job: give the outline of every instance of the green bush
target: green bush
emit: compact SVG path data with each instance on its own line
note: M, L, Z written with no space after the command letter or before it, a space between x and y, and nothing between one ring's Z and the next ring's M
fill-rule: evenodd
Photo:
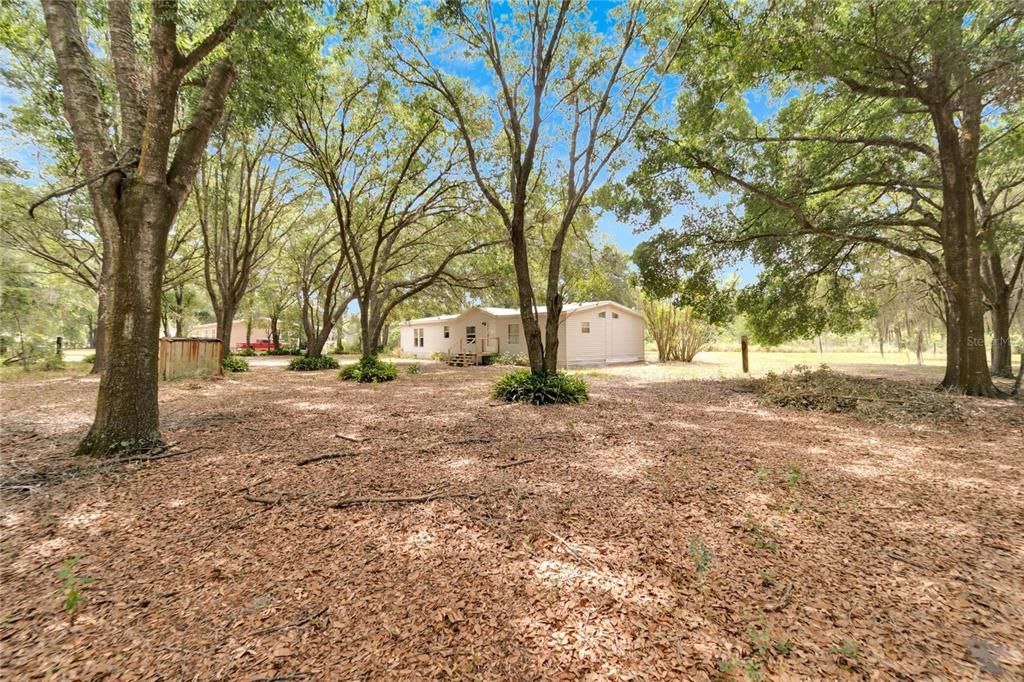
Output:
M95 353L84 356L81 360L81 362L87 364L94 364L96 357Z
M322 355L318 357L312 357L300 356L295 358L290 361L287 369L293 371L313 371L331 369L336 369L340 366L335 359L326 355Z
M247 347L243 349L234 351L233 350L232 355L242 357L252 357L257 355L255 350Z
M281 348L277 349L271 349L265 352L267 356L299 356L304 355L304 351L297 348L287 349L289 348Z
M249 368L249 363L239 357L229 356L222 360L222 366L224 370L231 372L246 372Z
M527 356L507 353L500 353L495 355L485 358L486 364L509 366L528 366L529 364Z
M406 370L407 374L411 375L415 375L422 374L423 371L421 366L417 364L414 364L407 366Z
M449 360L450 356L449 352L439 351L434 351L430 356L432 360L445 362Z
M65 365L61 355L54 353L49 353L42 356L39 361L39 368L45 371L52 371L64 369Z
M357 362L342 369L339 376L344 380L351 380L363 383L380 383L395 380L399 374L397 368L393 363L380 360L375 357L361 359Z
M570 375L560 371L552 374L535 374L525 369L511 372L500 378L493 388L492 393L493 397L511 402L526 403L535 405L556 404L577 404L587 401L589 397L586 382L578 376Z

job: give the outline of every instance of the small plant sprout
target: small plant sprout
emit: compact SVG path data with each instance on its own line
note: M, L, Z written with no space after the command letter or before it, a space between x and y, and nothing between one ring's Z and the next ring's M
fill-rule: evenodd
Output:
M711 551L699 537L695 537L690 540L688 549L688 553L694 564L698 577L702 577L710 571L712 558Z
M80 603L84 601L81 589L95 580L90 577L77 575L76 568L81 559L81 555L65 560L56 573L61 582L60 588L53 593L54 598L62 598L62 608L68 613L72 613Z
M840 644L831 646L829 651L837 657L841 663L849 666L855 663L861 655L860 644L857 640L849 639L844 639Z
M801 482L802 474L800 467L794 464L792 464L786 468L785 481L787 486L792 489L796 487Z

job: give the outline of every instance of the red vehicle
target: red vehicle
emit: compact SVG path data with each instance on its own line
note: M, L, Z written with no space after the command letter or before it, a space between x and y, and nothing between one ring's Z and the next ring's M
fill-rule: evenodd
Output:
M272 339L256 339L247 345L244 341L236 344L236 350L243 350L249 348L255 351L265 351L274 349L274 347Z

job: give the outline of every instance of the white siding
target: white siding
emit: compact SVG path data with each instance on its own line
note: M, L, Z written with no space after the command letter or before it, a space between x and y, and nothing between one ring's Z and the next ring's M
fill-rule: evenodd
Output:
M437 321L435 322L420 323L408 325L404 324L400 327L400 348L403 354L421 358L429 358L435 353L447 351L454 339L444 339L443 334L444 325L450 325L450 321ZM414 329L423 329L424 346L420 347L414 347Z
M573 312L563 320L563 333L567 340L565 358L560 355L559 364L568 367L580 367L616 363L634 362L643 360L643 319L616 306L604 305ZM583 331L584 324L589 324L589 334Z
M559 343L557 363L559 367L576 367L639 361L643 360L643 322L641 316L614 305L604 304L567 313L559 325ZM434 353L459 352L460 342L465 344L467 326L474 326L477 339L497 339L497 343L491 342L487 348L503 353L526 355L525 333L520 318L504 316L498 317L477 309L471 309L464 314L452 319L414 323L403 323L400 329L400 346L403 354L429 359ZM413 346L414 329L424 329L424 347ZM509 325L518 325L518 343L509 343ZM538 321L543 335L547 315L540 313ZM450 329L449 339L442 338L445 325ZM590 333L582 333L583 323L589 323Z
M643 319L639 316L612 309L608 311L609 333L608 363L636 362L642 361L644 357L644 326ZM614 314L618 314L618 318L614 318Z

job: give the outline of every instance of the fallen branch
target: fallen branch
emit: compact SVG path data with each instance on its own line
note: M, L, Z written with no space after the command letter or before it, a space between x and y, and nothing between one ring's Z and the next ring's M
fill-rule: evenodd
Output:
M356 456L357 453L351 452L339 452L335 453L331 453L309 457L296 462L298 466L303 466L317 462L339 458Z
M771 602L764 605L763 610L767 612L773 612L781 610L788 606L791 600L792 592L792 584L789 584L785 589L781 598L776 602Z
M525 464L530 463L536 460L531 458L527 459L512 461L507 463L499 464L494 467L497 469L505 469Z
M286 629L291 629L300 627L318 618L328 611L329 607L325 606L320 609L316 612L308 616L290 624L268 627L254 632L252 636L256 636Z
M449 492L438 490L419 495L405 496L374 496L346 498L331 504L330 508L339 509L359 504L382 503L398 503L396 504L426 502L438 499L466 498L473 499L487 494L494 491Z
M270 505L276 505L283 501L285 495L282 493L276 498L252 496L247 494L243 495L243 499L252 502Z
M357 443L362 442L366 439L361 437L356 437L343 434L335 434L335 438L340 438L348 441Z

